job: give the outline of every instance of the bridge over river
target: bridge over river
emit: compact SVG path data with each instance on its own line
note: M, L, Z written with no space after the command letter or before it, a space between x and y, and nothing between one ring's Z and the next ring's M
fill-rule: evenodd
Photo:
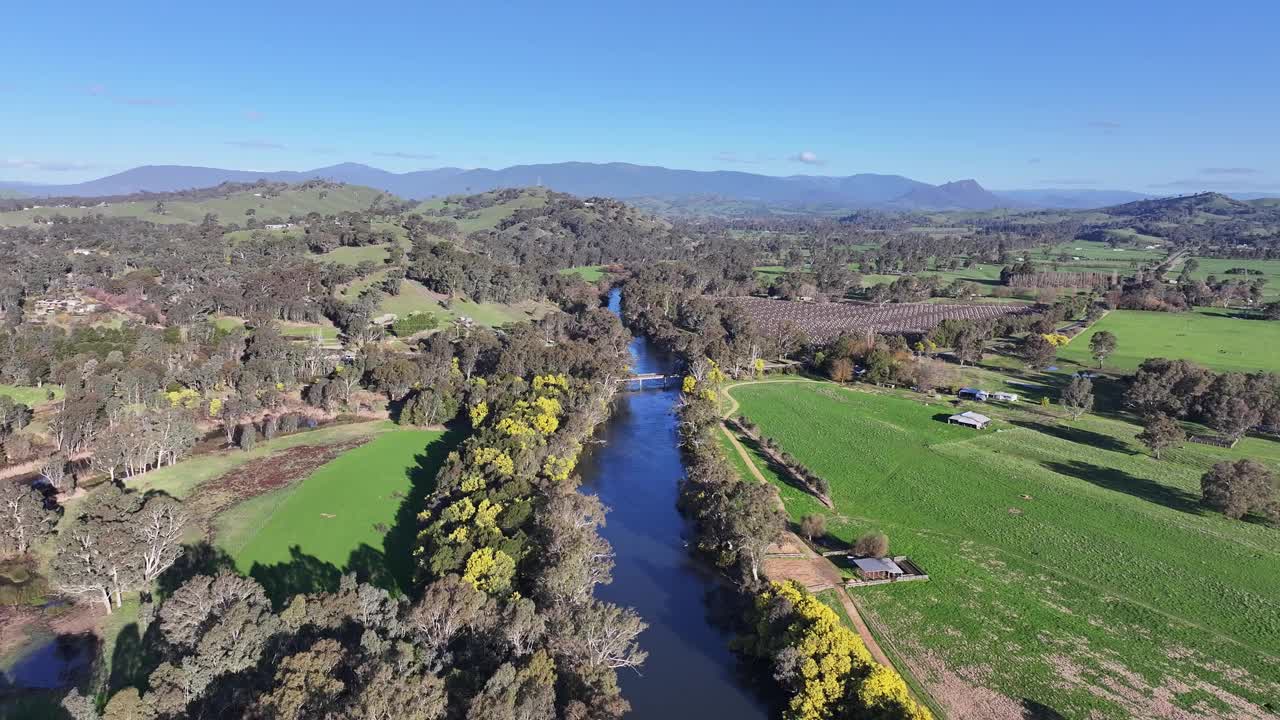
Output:
M682 377L678 374L666 374L655 372L648 373L636 373L622 379L630 390L658 389L665 389L679 382Z

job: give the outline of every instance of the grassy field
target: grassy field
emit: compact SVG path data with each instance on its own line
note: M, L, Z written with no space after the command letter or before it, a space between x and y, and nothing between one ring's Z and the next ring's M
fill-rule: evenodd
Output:
M230 553L241 571L252 574L269 586L315 579L294 576L329 572L325 565L337 571L362 571L385 586L407 588L411 546L391 548L392 544L411 541L416 530L415 510L400 514L401 505L422 498L449 448L442 431L400 430L388 432L324 465L300 483L246 501L221 514L215 522L215 542Z
M1280 445L1248 438L1231 450L1196 445L1177 450L1160 463L1137 450L1135 425L1091 415L1066 426L1031 409L980 407L995 419L995 431L977 432L941 421L956 409L899 396L847 390L826 383L776 382L741 386L732 390L744 413L799 460L830 481L837 510L828 527L846 541L872 529L888 533L893 554L908 554L930 573L930 582L860 588L859 598L888 633L913 674L958 717L1001 717L973 712L975 699L1009 707L1013 717L1025 699L1068 717L1183 717L1159 712L1162 702L1179 707L1190 717L1264 717L1256 705L1276 699L1280 685L1280 531L1203 512L1196 503L1199 477L1213 461L1249 456L1280 468ZM792 517L826 510L808 495L781 484L782 497Z
M1088 343L1093 334L1105 330L1117 335L1118 351L1107 359L1106 366L1129 370L1136 368L1143 359L1154 357L1189 360L1219 371L1280 371L1280 323L1234 317L1231 310L1202 308L1190 312L1174 313L1116 310L1111 312L1060 350L1059 358L1087 365L1095 364L1089 354Z
M7 395L15 401L33 407L46 402L50 402L49 393L53 392L54 400L61 398L64 392L60 385L48 384L42 387L23 386L0 384L0 395Z
M1205 279L1211 275L1216 276L1218 280L1235 279L1249 281L1260 278L1266 279L1267 283L1263 288L1263 295L1271 300L1280 297L1280 260L1252 260L1207 258L1197 257L1195 259L1199 265L1192 275L1195 279ZM1226 271L1235 268L1244 268L1261 271L1262 275L1249 275L1227 274Z
M594 266L582 266L563 269L559 271L562 274L575 274L579 276L587 282L596 282L606 276L602 266L596 265Z
M456 317L467 316L478 324L493 327L544 316L555 308L550 303L530 301L512 304L488 303L478 303L454 298L446 309L441 302L441 298L416 281L407 280L402 283L400 295L386 296L379 308L382 312L395 314L401 318L413 312L434 312L444 325Z
M0 213L0 225L27 225L32 223L34 216L39 215L47 218L59 214L69 217L81 217L100 214L110 217L135 217L161 224L184 223L199 223L207 212L218 216L221 222L244 224L247 220L246 211L252 209L261 223L272 217L287 218L291 215L303 216L311 212L318 212L325 215L367 209L382 192L369 188L354 186L344 186L338 188L302 190L291 189L271 198L256 197L252 192L233 193L228 196L195 202L183 201L166 201L164 214L154 213L155 201L116 203L104 206L78 207L47 207Z
M126 481L127 486L138 491L161 490L177 498L186 498L201 484L226 473L252 460L268 457L277 452L293 447L308 445L317 446L330 445L370 436L396 428L390 421L366 422L332 425L314 430L295 433L260 442L249 452L234 449L202 454L176 464L153 470Z
M318 261L351 266L356 266L363 262L368 261L381 265L385 263L389 253L390 245L385 244L381 245L351 246L339 247L329 252L313 257Z
M510 216L515 210L545 206L547 201L545 191L531 190L511 200L473 211L468 211L462 204L453 202L448 198L439 198L426 201L415 207L414 212L432 210L445 212L444 219L449 219L456 223L460 231L465 234L476 230L494 228L502 220ZM455 217L455 215L472 215L476 217Z

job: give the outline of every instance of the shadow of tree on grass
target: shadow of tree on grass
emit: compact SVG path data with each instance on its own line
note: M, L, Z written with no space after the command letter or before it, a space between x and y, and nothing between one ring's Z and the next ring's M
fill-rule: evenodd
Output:
M1125 443L1114 437L1081 428L1045 423L1033 420L1010 420L1011 425L1031 430L1074 443L1078 443L1098 449L1130 455L1139 454Z
M1099 487L1120 492L1171 508L1192 514L1203 514L1203 509L1199 504L1199 498L1191 493L1161 484L1151 480L1134 476L1122 470L1104 467L1081 461L1072 460L1064 462L1046 462L1041 465L1054 472L1083 480Z
M428 496L434 491L437 474L449 452L468 434L460 428L454 427L449 429L440 437L426 446L423 452L415 457L416 465L407 471L411 485L409 493L398 508L394 524L383 538L383 564L394 580L394 586L407 595L411 594L414 586L415 566L413 551L420 525L418 515L424 508Z

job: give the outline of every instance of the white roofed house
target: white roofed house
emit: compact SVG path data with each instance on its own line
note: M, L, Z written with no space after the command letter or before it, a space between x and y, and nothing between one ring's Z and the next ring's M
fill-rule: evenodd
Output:
M860 577L864 580L895 580L901 577L904 572L894 559L887 558L853 558L852 561Z
M948 424L957 424L964 425L978 429L983 429L990 424L991 419L984 415L970 411L965 412L948 417Z

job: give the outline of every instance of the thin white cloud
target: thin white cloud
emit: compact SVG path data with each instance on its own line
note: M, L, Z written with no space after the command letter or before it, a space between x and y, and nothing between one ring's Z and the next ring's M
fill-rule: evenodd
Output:
M716 155L716 160L723 163L736 164L757 164L759 160L743 157L732 151L722 151Z
M417 160L429 160L437 158L435 154L429 154L400 151L373 152L373 154L378 157Z
M1200 170L1200 174L1216 176L1251 176L1261 174L1261 170L1255 168L1243 167L1209 167Z
M1055 178L1053 179L1043 179L1039 181L1040 184L1051 186L1087 186L1100 184L1098 180L1090 178Z
M237 140L233 141L227 141L225 144L242 149L255 150L277 150L284 149L286 146L280 143L258 140Z
M0 169L14 169L56 172L77 171L94 169L99 167L95 164L82 162L20 159L2 159L0 163Z
M1280 190L1280 181L1256 181L1246 180L1195 178L1188 178L1162 183L1150 184L1151 188L1199 191L1271 191Z
M143 107L166 107L176 105L176 101L168 98L156 97L122 97L114 99L118 103L132 106Z
M804 150L788 158L792 161L810 165L823 165L824 163L814 151Z

